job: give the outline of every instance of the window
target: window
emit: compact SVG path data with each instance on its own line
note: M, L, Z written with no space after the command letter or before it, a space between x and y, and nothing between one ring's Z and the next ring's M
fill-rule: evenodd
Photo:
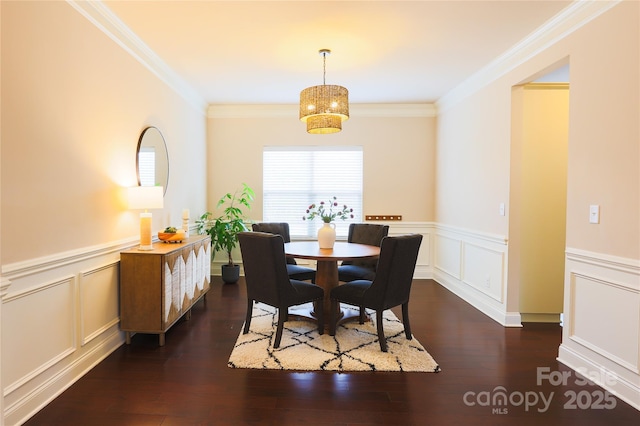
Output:
M335 221L337 237L347 237L349 223L362 221L362 190L363 158L362 147L319 147L315 146L299 147L265 147L263 153L263 221L268 222L288 222L292 238L315 238L322 221L317 218L312 221L302 219L309 205L323 201L328 202L335 196L340 206L345 205L353 209L354 219Z
M156 184L155 167L156 169L155 161L156 157L155 148L153 147L141 147L138 154L138 167L140 186L155 186Z

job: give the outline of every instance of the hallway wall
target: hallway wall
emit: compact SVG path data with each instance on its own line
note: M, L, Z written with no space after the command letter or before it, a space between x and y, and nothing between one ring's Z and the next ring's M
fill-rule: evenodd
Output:
M502 201L510 205L511 87L530 81L569 60L571 88L569 124L564 300L564 336L558 359L573 368L600 374L598 382L640 408L640 264L640 154L638 117L640 113L640 4L632 0L616 3L595 2L581 5L586 8L602 8L599 16L581 21L566 30L563 37L548 40L544 48L516 55L520 62L496 65L495 74L483 70L484 85L465 87L468 91L456 90L439 101L436 189L436 223L479 234L502 235L508 244L510 215L500 216L498 206ZM517 283L499 282L500 293L492 296L483 291L483 262L474 262L450 244L451 250L438 250L439 243L436 239L434 256L451 268L436 268L435 278L480 309L509 325L519 325L520 298ZM589 224L590 204L601 205L600 224ZM497 264L509 265L509 260L498 250L489 251ZM476 263L475 279L470 281L462 265ZM605 380L608 374L617 380ZM455 276L450 271L463 271Z

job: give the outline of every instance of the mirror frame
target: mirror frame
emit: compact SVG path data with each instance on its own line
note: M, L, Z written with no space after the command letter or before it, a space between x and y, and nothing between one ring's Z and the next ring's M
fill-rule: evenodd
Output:
M169 160L168 151L164 137L159 129L154 126L148 126L141 132L136 149L136 171L138 186L141 186L139 157L140 151L144 146L155 147L156 149L156 155L162 156L165 160L166 167L158 173L156 169L156 184L162 184L163 188L163 195L166 195L166 193L169 181ZM154 135L155 131L159 137L159 140L155 140L151 139ZM164 167L160 163L156 162L157 167ZM159 183L158 178L159 176L163 181Z

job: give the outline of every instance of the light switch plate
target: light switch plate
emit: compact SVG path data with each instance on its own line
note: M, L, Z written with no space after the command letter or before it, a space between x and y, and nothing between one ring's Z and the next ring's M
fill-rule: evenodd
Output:
M599 205L590 205L589 216L589 223L594 224L598 224L600 219L600 209Z
M499 212L500 216L505 216L505 203L500 203L499 208Z

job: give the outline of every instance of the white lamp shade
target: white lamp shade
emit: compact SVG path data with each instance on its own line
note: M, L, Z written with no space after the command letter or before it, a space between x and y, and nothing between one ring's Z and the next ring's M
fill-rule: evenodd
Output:
M128 188L128 199L129 209L159 209L163 208L163 186L138 186Z

